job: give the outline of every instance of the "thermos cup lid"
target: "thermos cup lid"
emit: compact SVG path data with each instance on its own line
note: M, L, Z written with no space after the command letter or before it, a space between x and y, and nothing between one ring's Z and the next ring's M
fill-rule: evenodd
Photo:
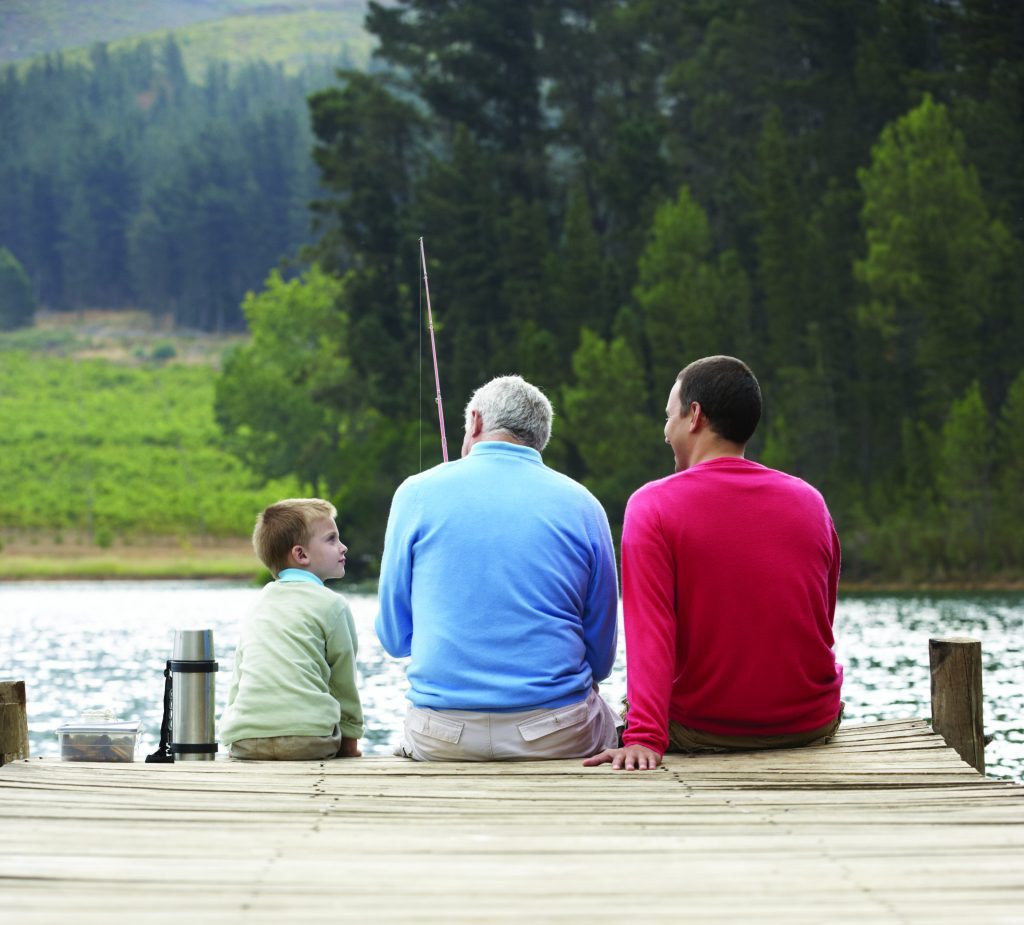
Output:
M177 629L175 633L172 659L176 661L213 661L214 657L213 629Z

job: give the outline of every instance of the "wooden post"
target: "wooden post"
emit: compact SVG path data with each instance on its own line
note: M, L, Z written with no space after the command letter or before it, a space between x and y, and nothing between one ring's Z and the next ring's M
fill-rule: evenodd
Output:
M29 749L25 685L24 681L0 680L0 766L11 761L29 757Z
M983 774L985 773L983 715L981 642L964 636L929 640L931 684L932 726L960 756L965 761Z

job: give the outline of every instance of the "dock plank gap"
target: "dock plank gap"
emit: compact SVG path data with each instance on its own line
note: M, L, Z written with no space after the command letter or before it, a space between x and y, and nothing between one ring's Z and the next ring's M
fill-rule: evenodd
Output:
M511 763L421 763L385 757L296 763L217 761L170 764L88 764L33 758L14 760L0 770L0 919L14 923L249 923L307 921L407 923L782 922L1024 922L1024 785L984 778L921 719L844 727L830 744L801 749L723 755L669 756L656 772L630 772L583 768L577 760Z

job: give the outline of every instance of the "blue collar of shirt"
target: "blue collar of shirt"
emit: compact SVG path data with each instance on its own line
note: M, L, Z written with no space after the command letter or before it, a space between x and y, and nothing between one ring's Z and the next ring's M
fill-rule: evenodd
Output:
M532 447L501 441L483 441L475 444L471 447L470 456L479 455L489 455L493 454L500 455L516 456L535 463L543 464L541 453Z
M306 570L295 568L287 568L278 573L277 582L306 582L313 583L324 586L324 582L315 574Z

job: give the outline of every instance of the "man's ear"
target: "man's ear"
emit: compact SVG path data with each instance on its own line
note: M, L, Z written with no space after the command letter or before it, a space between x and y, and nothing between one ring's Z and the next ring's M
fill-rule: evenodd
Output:
M690 410L689 432L694 433L701 429L707 421L706 416L704 416L699 402L693 401L690 405L689 412Z
M473 410L470 412L471 418L471 423L470 436L477 437L483 432L483 421L482 417L478 411Z

